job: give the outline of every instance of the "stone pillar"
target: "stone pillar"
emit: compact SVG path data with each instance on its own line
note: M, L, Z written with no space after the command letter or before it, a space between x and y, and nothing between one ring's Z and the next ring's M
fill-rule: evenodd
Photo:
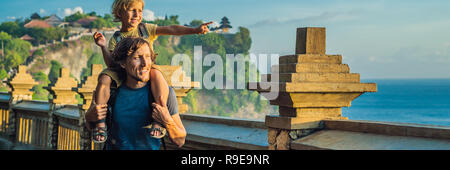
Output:
M282 150L290 149L290 142L314 132L316 130L322 128L321 120L344 120L348 118L342 116L341 111L341 107L350 107L353 100L365 92L376 92L377 88L375 83L360 83L360 75L356 73L351 73L348 64L342 64L342 55L329 55L325 54L325 28L307 28L297 28L296 55L281 56L279 59L279 65L272 66L272 74L279 74L279 87L278 98L270 101L271 105L279 105L279 115L275 116L269 115L265 117L265 123L269 130L268 137L269 149ZM262 92L269 91L260 87L266 87L263 83L270 83L268 82L257 83L258 87L257 91ZM271 75L263 75L270 79ZM274 73L277 67L279 71Z
M182 70L182 66L181 66L159 65L157 66L156 66L162 73L169 86L173 88L176 94L178 105L179 114L180 113L184 113L189 110L188 109L188 105L184 104L183 105L182 98L186 96L188 92L192 89L200 86L200 82L192 82L190 77L186 76L185 72L183 71Z
M77 91L82 97L83 99L83 105L81 106L80 113L79 125L81 130L80 131L80 146L81 150L90 150L91 148L91 143L90 134L87 129L85 125L86 121L85 118L85 114L89 107L90 107L93 97L94 91L96 88L98 81L99 74L100 74L103 68L104 67L100 64L93 64L91 70L91 76L88 76L84 82L81 86L81 88L78 88Z
M26 73L26 66L22 65L18 66L18 71L8 84L11 86L9 105L9 118L8 132L9 140L15 142L16 138L16 118L15 114L13 110L13 105L20 101L25 100L32 100L32 96L33 92L29 90L31 90L33 86L38 84L32 77L30 74Z
M89 108L93 98L93 93L96 88L98 80L99 75L101 72L103 68L101 64L93 64L91 70L91 76L87 77L83 84L82 84L81 88L78 88L77 91L83 98L84 101L82 107L83 110L87 110Z
M53 95L53 99L50 100L50 105L51 103L49 114L51 118L49 121L48 131L50 132L48 135L48 146L53 149L57 149L58 131L58 123L56 117L54 116L54 112L59 109L67 105L75 105L79 102L76 98L76 92L72 89L77 87L77 82L74 78L70 77L69 69L63 67L60 71L60 76L57 80L56 83L46 88Z
M38 84L32 77L30 74L26 73L26 66L22 65L21 64L18 68L18 72L17 73L14 77L9 83L12 89L11 94L13 102L14 103L21 100L32 100L32 96L33 92L29 90L31 90L33 86Z

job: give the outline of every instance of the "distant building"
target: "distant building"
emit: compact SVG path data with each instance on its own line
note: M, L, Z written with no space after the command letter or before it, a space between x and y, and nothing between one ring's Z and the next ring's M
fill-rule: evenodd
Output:
M39 14L35 13L33 13L30 17L30 19L34 20L35 19L41 19L41 16Z
M25 36L20 37L20 39L28 41L32 41L35 40L35 39L27 34L23 35Z
M222 19L223 20L219 23L222 24L218 27L212 28L209 30L214 31L218 33L228 33L230 28L232 28L228 19L225 15Z
M23 26L26 28L49 28L53 26L48 23L44 21L37 19L33 19L35 20L32 20Z
M97 17L93 16L88 16L90 17L83 18L76 21L74 25L80 25L84 27L88 27L90 23L91 23L97 19Z
M68 23L65 22L55 14L52 15L48 18L44 20L46 22L54 27L65 27Z

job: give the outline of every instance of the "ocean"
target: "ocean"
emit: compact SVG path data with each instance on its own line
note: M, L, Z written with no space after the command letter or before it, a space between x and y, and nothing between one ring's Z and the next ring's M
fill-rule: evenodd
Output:
M378 92L374 93L365 93L351 102L351 107L346 108L345 106L342 110L343 116L347 117L351 120L366 120L377 121L396 122L435 125L450 126L450 79L370 79L366 79L361 82L373 82L377 84Z

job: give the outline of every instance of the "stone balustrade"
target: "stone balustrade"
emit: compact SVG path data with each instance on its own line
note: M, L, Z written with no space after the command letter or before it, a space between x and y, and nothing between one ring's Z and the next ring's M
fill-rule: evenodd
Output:
M266 92L267 83L279 84L278 98L271 100L270 104L279 106L279 115L267 115L264 121L184 114L180 115L187 132L185 145L181 148L177 148L166 139L169 149L240 149L271 150L304 149L450 149L450 127L363 121L351 121L341 115L341 107L349 107L354 99L366 92L377 92L376 83L361 83L359 74L350 72L349 66L342 63L342 55L325 55L325 28L298 28L297 35L296 54L279 57L279 65L274 66L271 74L261 75L270 81L276 75L279 81L273 82L255 82L249 83L249 87L257 87L257 92ZM33 149L82 150L102 149L102 145L94 145L85 126L84 113L91 103L93 94L97 83L97 78L102 69L101 65L92 65L92 74L79 84L70 75L68 69L61 69L61 74L56 83L51 85L47 88L53 96L50 101L33 101L30 89L37 84L26 71L26 66L19 66L17 74L8 83L11 87L11 91L7 93L0 92L0 138L5 139L18 145L33 146ZM181 66L158 66L170 86L174 88L179 106L179 112L184 113L188 110L188 106L182 103L182 98L193 88L199 86L199 82L192 82L181 70ZM75 97L77 93L83 97L83 104L79 104ZM8 149L14 148L8 145Z

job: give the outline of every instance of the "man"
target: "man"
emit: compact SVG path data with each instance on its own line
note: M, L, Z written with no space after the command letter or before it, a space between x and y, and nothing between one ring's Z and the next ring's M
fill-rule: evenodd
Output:
M125 82L112 93L107 105L97 105L93 102L86 113L87 128L90 129L93 123L106 118L108 129L108 138L106 142L105 149L146 150L150 149L154 150L158 150L160 146L160 139L151 138L149 133L143 127L149 124L154 120L163 125L167 130L170 140L180 148L185 142L186 132L178 113L176 97L174 91L170 87L167 103L154 103L154 99L149 88L149 73L152 69L152 62L155 60L156 56L148 42L141 38L124 38L119 43L113 53L114 62L116 63L115 69L120 70L126 78Z

